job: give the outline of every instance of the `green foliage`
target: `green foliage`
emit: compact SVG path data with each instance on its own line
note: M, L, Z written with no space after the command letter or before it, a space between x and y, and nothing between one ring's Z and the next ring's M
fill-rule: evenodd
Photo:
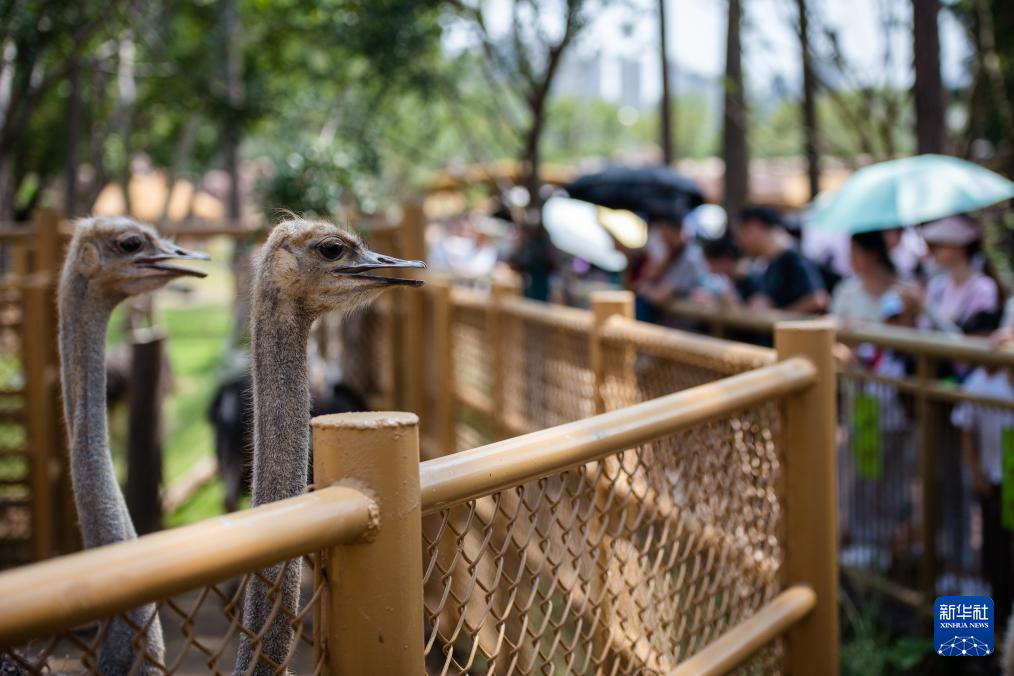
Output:
M880 622L880 597L864 598L864 604L858 607L843 588L840 594L842 614L842 642L840 648L840 666L842 676L883 676L899 674L918 674L922 676L940 672L933 668L940 666L940 660L936 657L931 639L912 636L893 636Z
M270 214L280 209L287 209L297 213L327 218L333 218L342 212L344 205L354 205L357 210L367 213L374 212L377 200L372 196L370 183L362 177L369 169L369 160L334 147L307 146L290 152L274 162L274 173L261 184L260 191L265 212Z

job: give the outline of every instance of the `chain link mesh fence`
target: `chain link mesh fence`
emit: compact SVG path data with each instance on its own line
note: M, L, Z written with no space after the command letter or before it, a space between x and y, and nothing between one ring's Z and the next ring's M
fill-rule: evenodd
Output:
M30 542L32 525L30 501L29 450L24 418L25 414L24 375L22 366L21 323L21 297L15 286L3 286L0 290L0 569L23 564L31 560Z
M131 643L137 649L129 674L213 674L225 676L233 673L240 636L244 634L250 638L252 651L257 658L247 673L253 673L253 666L280 673L324 674L324 657L314 636L313 619L320 610L324 587L319 584L318 557L315 555L286 562L286 566L304 566L300 609L295 612L283 607L277 591L281 577L266 578L259 573L252 573L215 585L192 590L147 607L156 610L164 634L165 654L156 655L145 649L145 633L154 618L149 614L123 614L16 647L0 648L0 673L29 674L102 674L100 663L104 642L113 626L118 623L125 624L132 636ZM260 636L242 623L243 596L254 578L261 581L274 601L273 613L293 625L298 638L284 661L280 665L259 654Z
M501 414L511 434L521 434L550 427L594 415L594 377L591 369L589 347L589 325L585 322L548 322L504 312L497 348L503 356L503 408Z
M427 663L434 674L664 673L749 616L778 593L782 558L779 449L780 411L775 402L631 449L600 461L424 516ZM777 641L747 664L748 672L777 672L783 648Z

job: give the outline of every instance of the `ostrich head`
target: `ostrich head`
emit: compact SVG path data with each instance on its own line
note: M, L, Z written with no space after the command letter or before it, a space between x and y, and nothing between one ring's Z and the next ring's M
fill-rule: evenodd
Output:
M385 290L398 285L421 286L422 280L380 276L369 273L382 269L425 268L423 261L410 261L379 254L369 250L357 235L329 223L296 218L279 223L269 236L263 252L258 282L264 292L273 288L309 315L314 316L337 310L349 312L369 304Z
M100 217L78 220L68 254L67 272L75 272L88 281L88 285L106 296L121 298L159 289L177 276L206 277L205 273L172 265L175 260L208 260L208 254L185 249L159 235L153 228L123 217Z

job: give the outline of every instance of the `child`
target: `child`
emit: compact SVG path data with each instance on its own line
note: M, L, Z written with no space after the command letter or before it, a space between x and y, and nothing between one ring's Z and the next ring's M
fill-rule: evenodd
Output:
M983 526L982 562L984 575L992 587L994 606L998 611L1012 606L1012 560L1011 549L1014 544L1014 523L1010 523L1009 508L1006 523L1004 517L1004 498L1010 502L1014 497L1003 493L1014 489L1014 477L1004 477L1004 463L1014 461L1003 456L1014 451L1014 409L1000 406L993 407L966 402L956 407L952 414L952 423L962 431L962 452L971 474L973 489L980 503ZM1014 403L1014 370L979 367L963 382L962 389L974 396ZM999 325L998 313L979 313L966 321L966 329L973 333L988 333Z
M724 237L719 239L705 241L702 248L708 271L702 280L701 286L690 296L701 305L728 307L740 304L743 285L746 280L741 278L739 271L740 253L730 238Z

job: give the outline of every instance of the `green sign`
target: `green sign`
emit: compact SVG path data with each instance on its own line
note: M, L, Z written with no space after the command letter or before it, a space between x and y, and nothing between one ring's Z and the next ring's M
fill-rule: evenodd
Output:
M854 398L852 419L853 435L852 445L858 474L861 478L870 479L881 479L883 475L883 445L879 421L880 413L880 401L875 397L868 394L859 394Z

